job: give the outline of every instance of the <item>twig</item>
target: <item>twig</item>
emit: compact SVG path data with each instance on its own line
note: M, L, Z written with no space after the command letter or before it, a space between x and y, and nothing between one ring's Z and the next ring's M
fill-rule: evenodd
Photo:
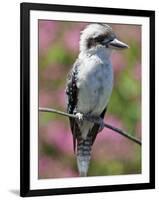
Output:
M132 136L126 132L109 124L105 123L104 125L105 127L110 129L118 133L132 141L140 145L142 145L142 142L136 138ZM49 112L58 114L69 117L78 119L78 116L71 114L60 111L55 109L47 108L41 108L40 106L39 111L44 112ZM92 119L94 120L90 119L88 118L90 117L86 117L83 119L93 123L99 124L99 121Z

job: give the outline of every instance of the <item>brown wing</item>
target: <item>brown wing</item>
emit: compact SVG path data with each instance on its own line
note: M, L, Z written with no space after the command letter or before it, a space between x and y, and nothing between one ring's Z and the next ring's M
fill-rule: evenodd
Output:
M67 82L66 93L68 98L67 111L68 113L73 114L75 113L77 105L78 97L78 90L76 82L77 82L78 68L79 64L79 60L77 60L74 65L69 75L68 84ZM71 118L69 118L70 122L70 125L73 137L73 148L75 153L76 145L76 141L77 135L79 135L81 134L77 123L75 119Z
M94 142L98 133L99 127L99 125L97 124L95 124L89 133L90 134L92 135L92 146ZM107 110L107 107L106 107L101 114L100 117L104 119L105 114Z

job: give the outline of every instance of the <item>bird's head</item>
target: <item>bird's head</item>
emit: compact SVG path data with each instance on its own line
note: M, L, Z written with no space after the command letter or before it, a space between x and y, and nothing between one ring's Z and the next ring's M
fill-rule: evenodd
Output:
M109 51L110 50L111 52L111 49L123 49L128 48L128 45L124 43L117 39L117 38L111 27L105 24L100 24L91 24L86 27L81 33L80 42L80 51L87 51L93 49L99 48L103 48L103 47Z

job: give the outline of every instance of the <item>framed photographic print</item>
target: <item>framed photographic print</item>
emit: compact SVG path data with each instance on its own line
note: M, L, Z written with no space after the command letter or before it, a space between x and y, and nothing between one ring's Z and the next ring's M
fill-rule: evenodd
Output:
M90 7L25 3L21 3L21 154L20 196L27 196L84 193L129 190L150 189L155 187L155 15L155 11L96 7Z

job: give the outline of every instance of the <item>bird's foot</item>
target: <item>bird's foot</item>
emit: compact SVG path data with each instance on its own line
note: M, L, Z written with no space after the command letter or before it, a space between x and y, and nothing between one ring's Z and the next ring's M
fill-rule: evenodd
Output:
M84 115L81 113L77 113L75 114L77 118L80 123L83 122L84 118Z

